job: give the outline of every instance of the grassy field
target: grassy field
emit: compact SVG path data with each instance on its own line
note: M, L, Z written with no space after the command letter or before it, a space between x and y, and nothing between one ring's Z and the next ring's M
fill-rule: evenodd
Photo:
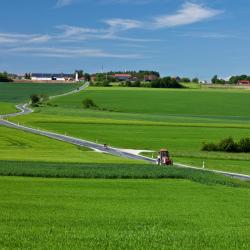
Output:
M37 165L36 162L40 162L69 163L67 164L76 163L93 163L93 159L97 163L116 163L120 164L125 163L130 164L135 163L135 161L129 160L95 152L85 148L79 147L62 142L54 140L44 137L16 130L3 127L0 126L0 166L2 161L25 162L33 162L33 165Z
M184 250L217 249L248 250L250 246L249 236L250 232L250 183L229 178L212 173L187 169L179 169L174 167L164 168L98 153L62 142L0 126L0 249L159 249ZM90 88L80 94L59 98L52 101L55 106L37 108L33 114L12 119L34 127L58 132L121 147L157 150L162 147L169 147L175 159L181 162L200 166L205 158L207 167L245 173L250 173L249 166L250 154L207 153L199 151L203 140L216 141L230 134L236 138L249 135L250 127L247 106L249 94L241 91L195 90L158 90L115 88ZM17 102L22 102L33 92L29 89L19 93L15 87L2 94L1 85L0 88L1 112L7 112ZM81 107L82 98L91 97L99 107L99 110L86 110ZM49 94L65 92L62 88L53 87L44 91ZM234 114L242 104L242 110ZM226 103L223 107L220 100Z
M17 110L13 104L12 103L4 102L0 102L0 114L4 114L15 113Z
M92 87L87 90L86 93L79 93L72 96L63 97L56 100L55 103L63 107L69 107L80 108L83 100L83 96L93 99L98 106L106 109L126 113L152 114L165 115L179 115L194 116L214 118L235 118L240 117L250 120L250 116L248 108L250 93L249 91L236 90L197 90L185 89L181 90L167 89L120 88L96 88Z
M44 83L0 83L0 114L3 114L15 112L15 107L14 109L15 104L19 104L19 103L27 101L30 95L33 94L39 94L54 95L64 93L76 88L78 86L80 86L80 84L54 84L48 83L50 84Z
M192 250L209 249L243 249L248 250L250 246L249 236L250 232L249 218L250 214L250 188L233 188L221 185L213 186L196 183L184 180L91 180L69 179L52 179L5 177L0 177L0 245L2 249L142 249L188 249Z
M66 131L70 135L112 145L123 148L158 150L163 147L169 148L175 160L184 163L202 166L202 162L206 161L206 166L211 169L218 169L242 173L250 174L250 167L248 163L250 159L250 154L236 154L205 152L201 152L202 142L216 142L226 137L231 136L236 139L243 137L250 136L250 117L248 107L250 92L242 90L174 90L119 88L92 88L81 93L56 99L52 102L59 107L48 107L37 109L35 113L29 116L15 118L15 120L28 125L62 133ZM87 110L82 108L81 102L86 97L91 98L99 106L99 110Z

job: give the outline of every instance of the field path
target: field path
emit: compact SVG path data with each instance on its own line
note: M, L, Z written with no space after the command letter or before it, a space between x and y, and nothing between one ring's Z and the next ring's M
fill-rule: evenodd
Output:
M66 142L72 144L92 149L99 152L110 154L120 157L136 160L141 160L153 164L155 163L155 159L143 156L117 148L112 147L104 148L104 146L100 144L85 140L60 134L38 129L33 128L14 123L7 120L5 118L29 114L34 111L28 107L30 105L27 103L25 104L20 104L15 107L21 111L19 112L0 116L0 124L7 127L16 129L31 133L48 137L54 139ZM212 170L204 169L177 163L174 163L174 166L184 168L188 168L206 171L222 174L227 176L244 180L250 180L250 176L236 173L232 173L223 171ZM58 97L70 95L84 90L90 85L87 83L82 86L72 91L59 95L55 96L51 96L50 99L53 99Z

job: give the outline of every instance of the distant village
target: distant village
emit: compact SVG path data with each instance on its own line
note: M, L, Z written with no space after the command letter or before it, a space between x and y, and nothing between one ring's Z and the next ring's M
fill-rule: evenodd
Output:
M14 74L8 74L9 77L16 82L20 81L21 82L68 82L89 81L93 82L101 80L115 81L129 81L134 82L136 81L151 82L161 78L159 72L153 71L134 71L124 72L120 71L114 72L99 73L89 74L82 71L76 71L72 74L66 73L36 73ZM186 77L172 76L171 78L179 82L191 82L204 83L202 84L209 83L206 81L200 81L198 78L190 79Z
M3 72L5 73L0 73L0 82L8 81L21 82L59 83L70 83L87 81L92 83L105 82L111 82L132 83L143 82L141 83L153 82L167 77L161 78L160 72L154 71L148 71L144 70L136 71L115 71L96 73L92 74L86 73L82 70L77 70L73 73L34 73L14 74ZM175 81L179 83L189 83L206 84L229 85L237 85L250 86L250 76L246 75L232 76L227 79L222 79L216 75L210 80L212 81L201 80L197 78L192 78L176 76L168 76L167 78Z

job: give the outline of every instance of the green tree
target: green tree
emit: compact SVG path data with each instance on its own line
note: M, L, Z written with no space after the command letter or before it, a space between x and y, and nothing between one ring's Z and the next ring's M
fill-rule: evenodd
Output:
M27 80L31 80L31 74L29 73L25 73L24 79L25 78Z
M215 84L217 83L218 78L217 74L216 76L215 74L211 80L212 83Z
M199 83L199 79L198 78L194 78L193 77L192 82L197 83Z
M189 78L187 77L183 77L181 80L181 82L187 83L191 82Z
M85 80L86 81L90 81L91 79L91 75L87 73L84 73L84 76L83 76Z
M84 108L88 109L92 108L96 108L97 106L92 99L88 98L85 98L82 103Z
M9 76L7 72L6 72L1 73L0 71L0 82L12 82L12 80Z
M40 102L40 96L36 94L32 94L30 97L32 107L33 106L38 106Z

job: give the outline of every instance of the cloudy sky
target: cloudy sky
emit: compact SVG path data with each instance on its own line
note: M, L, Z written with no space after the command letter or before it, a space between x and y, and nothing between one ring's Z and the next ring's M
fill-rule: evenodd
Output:
M250 25L250 1L242 0L196 0L192 1L174 0L45 0L41 1L27 0L1 0L0 45L0 71L4 70L17 73L30 72L71 72L77 69L82 69L88 72L100 71L103 65L105 70L157 70L163 75L197 76L204 79L208 79L215 74L225 77L233 74L250 73Z

